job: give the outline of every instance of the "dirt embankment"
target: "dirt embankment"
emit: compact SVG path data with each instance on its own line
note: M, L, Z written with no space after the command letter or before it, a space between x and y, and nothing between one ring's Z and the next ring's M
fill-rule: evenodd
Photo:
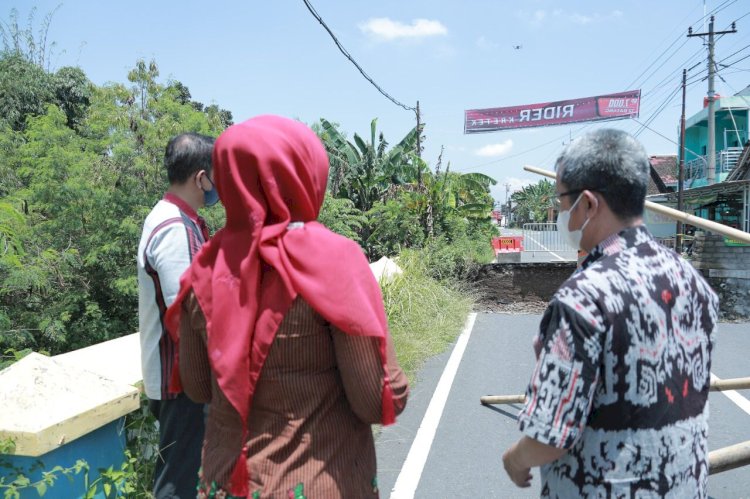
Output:
M513 313L542 313L555 291L575 271L575 262L565 262L561 263L531 263L491 264L481 267L473 281L474 288L477 295L476 311L483 311Z

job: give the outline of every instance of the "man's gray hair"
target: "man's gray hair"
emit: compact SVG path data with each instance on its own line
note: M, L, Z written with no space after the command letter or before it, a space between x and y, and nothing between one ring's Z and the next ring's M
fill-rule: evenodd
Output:
M615 215L622 220L626 220L641 216L643 212L649 177L650 165L648 156L642 145L630 135L622 131L614 129L601 129L589 133L569 144L563 151L556 162L556 170L560 172L560 179L566 186L569 191L588 190L599 192Z

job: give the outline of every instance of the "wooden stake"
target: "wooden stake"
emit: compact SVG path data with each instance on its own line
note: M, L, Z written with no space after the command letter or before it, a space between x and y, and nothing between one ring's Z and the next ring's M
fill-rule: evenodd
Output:
M750 243L750 233L739 230L716 222L699 217L671 208L649 201L645 201L645 208L668 217L709 231L718 234L723 235L735 240ZM556 177L555 173L532 166L527 165L522 167L527 171L555 179Z
M719 379L711 381L710 388L711 391L721 391L743 389L750 389L750 377L745 377L743 378Z
M750 441L746 441L734 445L715 450L709 453L709 475L712 475L740 467L750 465Z
M722 391L744 389L750 389L750 377L736 378L716 380L712 380L710 384L710 391ZM483 405L506 404L520 404L525 403L525 394L519 394L517 395L489 395L480 397L480 401Z
M503 395L495 396L489 395L480 397L480 402L484 405L504 404L508 404L525 403L525 395Z

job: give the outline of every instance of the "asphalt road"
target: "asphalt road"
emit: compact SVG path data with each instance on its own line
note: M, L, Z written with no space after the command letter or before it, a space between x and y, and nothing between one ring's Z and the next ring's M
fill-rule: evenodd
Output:
M382 429L377 439L379 487L383 498L530 498L539 496L538 470L532 470L534 477L532 488L519 490L507 477L501 465L501 453L520 436L516 423L519 405L482 406L478 400L481 395L523 394L534 364L530 340L542 316L534 315L478 314L471 332L458 339L457 347L429 360L412 383L408 406L395 425ZM750 390L735 391L744 409L720 392L711 392L709 448L713 450L750 439ZM713 373L720 378L750 376L747 355L750 350L750 323L729 324L722 323L713 358ZM709 495L714 498L750 498L750 466L714 475L709 480ZM457 366L452 383L448 383L452 369ZM439 404L443 388L445 392L444 404ZM417 434L417 445L411 446Z

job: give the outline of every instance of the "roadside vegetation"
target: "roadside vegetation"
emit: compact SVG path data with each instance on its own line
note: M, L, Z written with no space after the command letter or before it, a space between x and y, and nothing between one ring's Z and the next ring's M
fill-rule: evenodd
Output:
M535 183L524 187L520 190L515 192L511 195L511 199L515 205L513 209L514 218L516 226L521 226L526 223L541 223L550 222L550 210L554 207L555 193L555 183L547 179L543 179Z
M125 76L128 83L93 84L80 67L49 68L50 50L44 42L51 15L43 20L41 41L34 38L38 30L18 25L17 12L11 11L8 21L0 24L3 45L0 59L0 209L0 369L33 351L54 355L136 332L137 328L137 285L134 259L143 219L168 185L162 163L165 142L176 133L190 131L216 136L233 123L232 113L216 105L194 101L187 86L178 80L161 80L157 61L138 60ZM377 120L362 120L367 133L349 136L334 122L323 118L311 125L327 148L331 164L328 194L319 219L331 229L358 242L372 262L383 256L396 260L405 273L383 285L383 295L399 358L411 381L426 358L446 349L460 331L474 302L466 284L478 265L492 260L490 238L498 232L490 217L493 202L489 189L496 181L482 174L455 172L438 157L433 168L421 156L418 144L426 141L425 128L414 128L392 146L377 128ZM128 458L123 470L109 470L96 486L111 493L126 490L135 497L147 497L154 451L154 423L145 410L130 416ZM61 476L87 472L85 463L61 463L42 482L30 482L19 469L14 481L0 480L0 493L12 498L23 489L35 488L41 496ZM202 213L215 231L224 224L224 210L218 205ZM12 453L12 442L1 442L6 453Z

